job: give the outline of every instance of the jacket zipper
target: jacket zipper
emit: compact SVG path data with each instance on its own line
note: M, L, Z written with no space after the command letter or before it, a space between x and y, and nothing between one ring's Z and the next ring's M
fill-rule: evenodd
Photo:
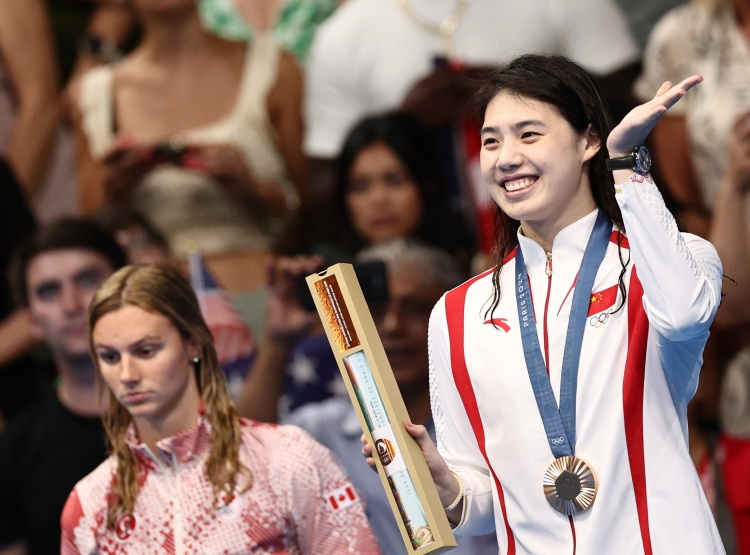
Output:
M545 272L548 278L548 286L545 304L543 324L544 349L545 357L545 365L548 376L550 375L549 354L548 323L548 314L549 302L551 294L552 266L552 253L547 251L546 256Z
M175 552L178 555L184 553L184 531L183 527L184 519L184 514L179 482L179 468L176 453L171 454L172 462L170 472L170 483L172 490L172 495L174 502L174 528L173 528Z

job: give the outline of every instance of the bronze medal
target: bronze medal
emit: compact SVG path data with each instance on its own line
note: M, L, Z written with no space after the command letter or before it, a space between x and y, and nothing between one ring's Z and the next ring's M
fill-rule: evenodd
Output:
M565 515L575 515L586 511L592 506L595 500L598 488L598 480L592 468L583 460L575 456L563 456L552 462L545 473L543 483L544 494L549 504L557 511Z

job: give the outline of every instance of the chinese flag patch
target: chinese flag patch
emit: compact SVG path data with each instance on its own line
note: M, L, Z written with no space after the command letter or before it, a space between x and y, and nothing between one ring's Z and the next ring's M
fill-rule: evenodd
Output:
M618 285L615 285L604 290L597 292L591 293L588 316L598 314L608 309L614 305L617 299L618 293Z
M348 484L344 486L328 493L327 496L328 504L332 511L340 510L345 508L357 501L358 497L356 492L351 484Z

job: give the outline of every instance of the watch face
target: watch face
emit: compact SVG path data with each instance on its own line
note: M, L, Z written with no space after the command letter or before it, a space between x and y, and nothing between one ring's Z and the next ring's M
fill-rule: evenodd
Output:
M644 146L640 146L635 153L635 170L641 173L649 173L651 166L651 156L649 150Z

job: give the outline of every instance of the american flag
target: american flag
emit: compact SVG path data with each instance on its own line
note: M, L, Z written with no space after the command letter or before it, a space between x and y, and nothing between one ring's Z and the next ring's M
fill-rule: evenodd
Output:
M199 302L203 317L212 333L219 361L226 375L230 393L236 399L251 365L255 349L252 331L242 318L226 292L222 289L206 267L200 253L191 253L189 261L190 280Z

